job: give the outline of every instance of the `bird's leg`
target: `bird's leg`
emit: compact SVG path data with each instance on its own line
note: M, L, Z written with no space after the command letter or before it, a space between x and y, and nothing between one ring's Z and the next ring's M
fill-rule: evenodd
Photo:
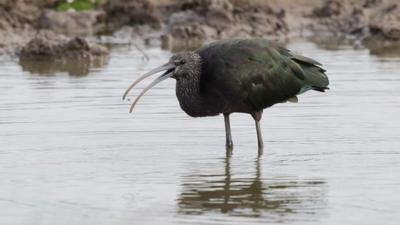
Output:
M257 134L258 144L258 153L261 155L263 152L263 141L262 134L260 126L260 121L255 120Z
M253 117L255 121L257 135L258 143L258 154L261 155L262 155L263 151L263 146L264 148L263 142L261 129L260 125L260 121L262 116L262 111L259 111L251 114Z
M231 133L230 123L229 114L227 113L222 114L224 115L225 128L226 136L226 149L230 151L231 150L233 149L233 145Z

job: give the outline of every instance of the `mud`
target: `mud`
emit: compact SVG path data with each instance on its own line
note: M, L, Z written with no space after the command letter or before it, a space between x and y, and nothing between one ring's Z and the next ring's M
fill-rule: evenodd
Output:
M108 56L109 52L107 48L80 37L71 38L66 36L49 31L41 32L24 46L22 48L20 54L20 63L23 69L32 73L43 74L53 74L56 72L66 72L71 75L76 76L81 76L89 73L90 68L95 67L99 67L107 63Z
M287 23L284 19L285 15L285 10L275 10L267 5L259 5L243 4L239 1L219 0L191 0L178 3L169 17L166 22L167 26L163 38L164 42L182 43L188 40L197 42L208 39L221 39L235 37L268 37L279 38L283 37L289 32Z
M100 32L104 29L104 23L106 15L104 11L100 10L79 12L57 12L53 10L47 9L42 12L40 16L37 20L37 26L39 30L50 30L54 32L71 36L90 36L95 35Z
M84 39L79 37L71 38L51 32L41 32L34 38L23 47L20 54L20 58L34 60L47 60L82 59L89 59L97 57L103 57L109 54L108 49L102 46L95 43L91 43Z
M394 4L390 4L385 7L378 13L372 17L369 26L372 35L376 37L380 37L381 39L390 40L400 41L400 3L396 3Z
M26 1L0 0L0 53L13 53L14 49L22 44L27 42L33 36L35 31L33 27L36 18L40 15L40 11L37 5L38 2L32 1Z
M107 25L110 30L114 30L119 28L125 25L142 25L147 24L160 29L162 22L161 14L160 10L155 3L147 0L113 0L106 3L103 8L106 13L106 19Z
M322 7L313 10L313 17L318 21L310 26L313 31L318 32L327 32L340 35L352 35L362 40L365 39L375 39L389 41L395 41L400 40L400 2L393 0L327 0Z
M325 36L349 37L358 43L367 44L378 40L385 43L398 42L400 38L400 3L396 0L327 0L323 1L315 0L273 0L269 1L255 0L250 1L240 0L164 0L160 1L152 0L117 0L109 1L100 8L93 11L79 12L56 12L53 7L56 1L30 0L0 0L0 53L10 53L16 55L20 52L21 48L34 38L37 33L43 30L48 30L74 38L78 36L91 38L100 36L100 42L111 43L128 43L160 45L168 47L179 45L198 45L208 40L238 37L263 37L284 41L294 37ZM52 55L59 55L57 51Z

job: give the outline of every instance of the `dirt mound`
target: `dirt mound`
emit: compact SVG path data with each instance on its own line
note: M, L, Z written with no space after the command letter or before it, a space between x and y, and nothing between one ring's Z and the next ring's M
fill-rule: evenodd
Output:
M28 24L32 24L39 15L40 13L40 9L39 7L43 6L42 1L36 0L0 0L0 25L2 29L9 27L17 28L21 28Z
M29 40L29 36L31 38L35 31L34 32L33 26L35 22L35 19L39 16L40 12L39 8L41 1L27 0L0 0L0 47L3 52L11 52L12 54L14 48Z
M41 29L51 30L57 33L73 36L80 35L86 36L90 35L94 35L98 32L103 29L103 23L105 19L105 15L104 11L98 10L93 11L71 12L57 12L53 10L44 10L38 19L38 28Z
M93 35L96 31L96 26L104 14L98 11L88 12L57 12L47 8L49 7L53 7L57 0L0 0L0 53L9 53L12 55L18 54L19 49L31 40L40 29L51 30L57 33L67 34L72 36L79 35Z
M113 0L106 3L103 8L105 10L107 17L107 21L113 30L124 25L138 25L148 24L157 27L161 26L162 18L159 10L151 1L145 0Z
M373 36L388 40L396 41L400 41L400 2L395 4L391 4L385 7L378 13L372 17L369 26L370 31Z
M77 60L84 59L93 59L97 57L102 57L108 55L109 51L105 47L92 43L87 42L85 39L78 37L72 38L72 39L62 35L57 35L52 32L42 32L34 38L26 45L22 49L19 57L23 60L56 60L73 59Z
M280 37L285 36L288 32L288 28L285 19L285 11L282 10L276 11L266 3L260 7L259 5L245 4L241 1L221 0L187 0L178 3L168 19L166 32L164 36L164 40L172 41L180 43L187 40L193 40L200 41L206 39L217 39L238 37L263 36L269 36Z
M387 0L326 0L323 6L314 10L313 15L320 19L312 26L316 30L321 30L333 33L349 34L361 37L378 36L383 39L390 40L396 40L400 39L400 3L392 3L395 1Z
M348 34L359 35L364 32L363 29L367 27L369 22L369 17L371 13L370 7L374 4L371 3L367 4L368 0L327 0L324 5L320 8L316 8L313 12L315 16L321 18L318 22L313 25L316 30L320 30L327 31L334 33L341 33Z
M246 37L263 37L280 40L303 35L323 34L343 36L349 36L353 39L379 38L379 40L392 41L400 41L400 3L396 0L268 0L161 0L109 0L103 5L101 10L82 12L57 12L53 6L60 0L0 0L0 52L16 52L34 37L39 30L48 30L66 35L74 36L78 35L91 36L101 33L114 34L100 40L106 39L109 43L123 42L130 43L132 39L141 43L159 43L160 37L165 46L185 45L189 46L201 44L204 40Z
M42 0L0 0L0 31L3 30L9 31L19 29L25 29L36 25L37 19L40 15L43 9L47 7L52 6L56 0L46 0L48 1Z

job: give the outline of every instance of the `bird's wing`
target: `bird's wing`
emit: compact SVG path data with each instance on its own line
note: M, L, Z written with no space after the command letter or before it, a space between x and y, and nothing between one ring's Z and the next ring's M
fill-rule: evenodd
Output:
M289 50L272 43L264 39L246 39L242 40L236 40L220 41L197 50L203 59L202 72L202 86L208 88L212 87L223 95L227 96L232 99L246 99L257 111L280 102L284 102L302 92L304 88L315 86L326 87L328 83L326 75L318 62L308 58L291 54Z

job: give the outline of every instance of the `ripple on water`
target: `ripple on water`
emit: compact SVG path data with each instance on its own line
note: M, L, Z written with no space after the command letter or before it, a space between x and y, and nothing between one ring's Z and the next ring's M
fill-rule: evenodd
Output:
M68 76L69 70L45 70L46 76L41 76L41 65L20 65L15 61L5 60L0 61L0 177L0 219L3 224L78 224L270 224L397 224L399 220L400 197L398 193L400 150L400 91L399 84L400 58L371 56L367 50L356 50L346 47L333 50L322 49L309 42L294 42L289 48L321 61L327 69L332 89L326 93L307 93L301 96L298 104L281 104L265 110L262 123L265 146L263 158L257 158L254 123L249 115L233 114L231 118L232 132L235 148L232 156L225 158L223 121L222 117L189 118L180 109L174 93L174 81L165 81L145 96L132 114L127 113L131 102L122 102L121 97L126 87L140 74L166 62L171 53L155 48L146 49L151 61L144 61L140 53L133 49L116 48L112 51L107 63L98 67L68 65L85 72L81 76ZM134 90L131 99L140 91ZM145 82L137 88L144 88Z

